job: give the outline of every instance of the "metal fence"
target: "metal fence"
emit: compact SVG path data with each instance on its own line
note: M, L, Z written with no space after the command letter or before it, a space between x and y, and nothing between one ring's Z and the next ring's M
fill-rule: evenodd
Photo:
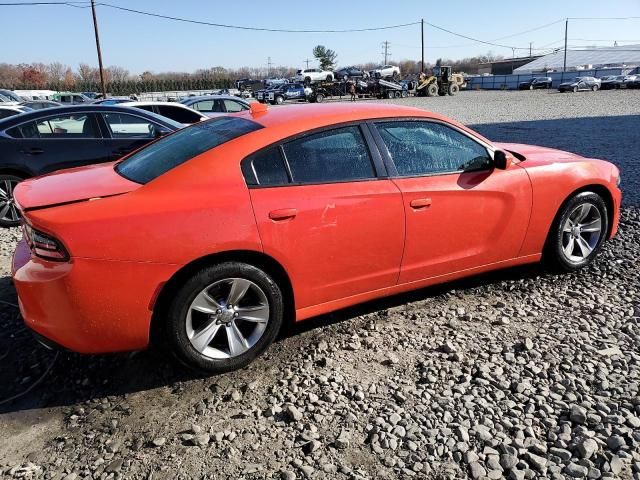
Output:
M562 83L566 81L570 81L577 77L584 76L591 76L597 78L612 75L619 75L631 73L636 73L640 67L634 69L612 68L562 72L555 72L544 74L524 74L498 75L471 77L467 77L467 89L481 89L502 90L517 89L520 82L524 82L533 78L546 76L552 78L552 87L556 88Z

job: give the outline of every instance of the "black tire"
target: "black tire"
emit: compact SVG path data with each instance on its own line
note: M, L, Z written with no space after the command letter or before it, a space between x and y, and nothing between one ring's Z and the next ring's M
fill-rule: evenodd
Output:
M394 96L394 92L395 91L389 90L386 95L387 98L389 99L393 99L395 95Z
M451 84L449 85L448 94L452 96L453 96L459 93L459 86L456 84Z
M574 93L578 92L578 90L579 90L577 86L574 86L572 90Z
M327 75L326 77L326 81L329 82L331 82L333 80L333 76L331 75Z
M435 83L431 83L426 87L427 96L430 97L438 96L438 85Z
M305 77L304 81L304 85L307 86L309 86L311 83L311 78L309 77Z
M567 200L561 207L556 216L550 230L547 240L544 253L544 261L552 270L559 271L570 272L578 270L591 263L597 255L606 239L609 225L608 209L606 203L600 195L592 192L582 192ZM562 230L570 215L581 205L591 205L597 209L600 215L600 222L601 228L598 239L594 244L593 249L590 254L580 261L573 261L568 258L563 248L563 240L568 233Z
M598 85L593 85L591 88L592 91L594 92L598 91L599 88Z
M24 180L24 178L15 175L7 174L0 174L0 208L4 211L4 207L8 205L8 209L0 218L0 227L5 228L17 227L20 223L20 217L16 206L13 199L13 190L17 184Z
M394 71L392 74L392 78L395 82L399 77L399 76L398 72Z
M409 96L409 92L407 90L403 90L402 93L402 98L407 98Z
M532 85L530 85L529 88L529 90L534 90L534 86Z
M284 97L282 96L277 96L275 99L275 104L280 105L282 105L284 102Z
M176 358L188 367L212 374L217 374L235 370L245 367L266 350L276 337L282 325L284 312L284 305L282 293L276 282L265 272L251 265L238 262L226 262L204 268L190 278L176 293L163 320L163 339L165 344ZM265 330L257 342L247 351L235 357L223 359L213 359L204 355L195 349L187 336L186 323L187 313L194 299L202 290L216 282L228 278L240 278L249 280L259 286L265 294L269 304L269 319Z
M315 101L318 103L322 103L324 100L324 95L320 93L317 93L315 97Z

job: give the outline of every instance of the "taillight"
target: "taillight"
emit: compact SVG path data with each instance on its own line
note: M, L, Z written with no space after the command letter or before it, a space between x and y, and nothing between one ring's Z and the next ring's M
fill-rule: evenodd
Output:
M70 257L61 242L52 236L35 229L25 222L23 225L25 237L33 254L41 258L54 261L67 261Z

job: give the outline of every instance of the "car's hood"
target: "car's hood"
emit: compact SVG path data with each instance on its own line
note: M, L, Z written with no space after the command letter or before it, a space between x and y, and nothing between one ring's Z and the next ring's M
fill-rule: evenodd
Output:
M499 149L518 153L526 158L523 164L526 167L528 161L539 163L540 162L551 163L571 161L581 158L580 156L572 153L556 149L532 145L511 143L493 143Z
M94 165L65 170L27 180L17 185L14 192L14 197L20 209L24 211L51 206L72 203L80 201L127 193L142 186L119 175L114 168L115 162L104 164Z

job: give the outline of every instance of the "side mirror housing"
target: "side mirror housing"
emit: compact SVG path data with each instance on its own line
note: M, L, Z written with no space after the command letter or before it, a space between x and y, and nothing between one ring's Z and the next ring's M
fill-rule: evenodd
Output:
M510 166L511 162L511 157L505 151L501 150L496 150L494 153L494 165L496 169L506 170Z

